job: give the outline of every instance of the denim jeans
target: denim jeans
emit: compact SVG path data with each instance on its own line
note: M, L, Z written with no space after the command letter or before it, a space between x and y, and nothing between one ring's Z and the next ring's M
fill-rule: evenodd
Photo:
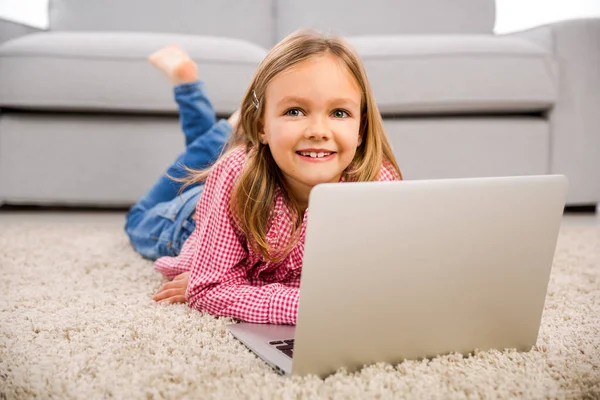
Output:
M179 107L180 123L185 136L186 148L154 185L129 211L126 216L125 230L133 247L144 257L154 260L163 256L178 256L183 244L195 228L194 211L204 187L203 183L196 183L188 187L180 194L183 184L173 180L166 176L183 177L187 174L183 166L195 169L202 169L211 165L219 156L233 129L226 120L216 121L215 112L204 90L202 82L178 85L174 89L175 99Z

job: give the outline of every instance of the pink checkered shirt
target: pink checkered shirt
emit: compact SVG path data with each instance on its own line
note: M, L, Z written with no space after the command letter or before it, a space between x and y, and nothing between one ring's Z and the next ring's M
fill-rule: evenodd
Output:
M205 188L196 208L197 227L184 244L179 255L175 257L161 257L155 263L155 269L170 278L187 271L191 271L186 296L190 307L217 316L228 316L249 322L279 324L295 324L299 297L299 289L308 211L304 213L299 242L282 261L274 263L264 260L261 254L253 250L247 239L235 223L228 206L234 185L242 170L246 157L244 149L240 148L233 151L216 165L206 181ZM272 207L273 218L268 229L267 242L275 249L289 242L293 225L292 214L278 191ZM383 166L378 181L390 181L400 179L392 167Z

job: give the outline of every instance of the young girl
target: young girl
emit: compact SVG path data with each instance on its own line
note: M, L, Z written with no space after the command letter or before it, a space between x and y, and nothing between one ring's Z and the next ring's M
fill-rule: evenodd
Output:
M166 276L176 279L162 287L155 299L187 300L190 307L219 316L228 316L255 323L295 324L310 191L316 184L328 182L400 180L401 175L388 142L362 63L341 38L327 38L311 31L300 31L289 36L272 49L260 65L242 101L241 117L226 152L212 168L197 172L190 178L190 182L206 181L202 196L196 208L196 228L185 242L179 255L160 257L154 267Z

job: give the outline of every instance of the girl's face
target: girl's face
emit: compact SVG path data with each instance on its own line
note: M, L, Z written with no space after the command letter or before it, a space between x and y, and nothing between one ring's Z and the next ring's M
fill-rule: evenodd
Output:
M310 190L319 183L338 182L343 172L353 159L361 139L359 132L360 118L361 93L358 84L344 65L334 56L328 54L303 61L277 75L267 86L265 97L266 101L263 122L263 130L260 134L264 144L269 146L272 155L297 200L303 205L307 206Z

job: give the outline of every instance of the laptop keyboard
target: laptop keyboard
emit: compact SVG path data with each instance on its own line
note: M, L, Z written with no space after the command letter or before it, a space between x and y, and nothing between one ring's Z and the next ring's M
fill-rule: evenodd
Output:
M269 342L269 344L282 352L291 358L293 358L294 339L288 339L286 340L281 340L273 341Z

